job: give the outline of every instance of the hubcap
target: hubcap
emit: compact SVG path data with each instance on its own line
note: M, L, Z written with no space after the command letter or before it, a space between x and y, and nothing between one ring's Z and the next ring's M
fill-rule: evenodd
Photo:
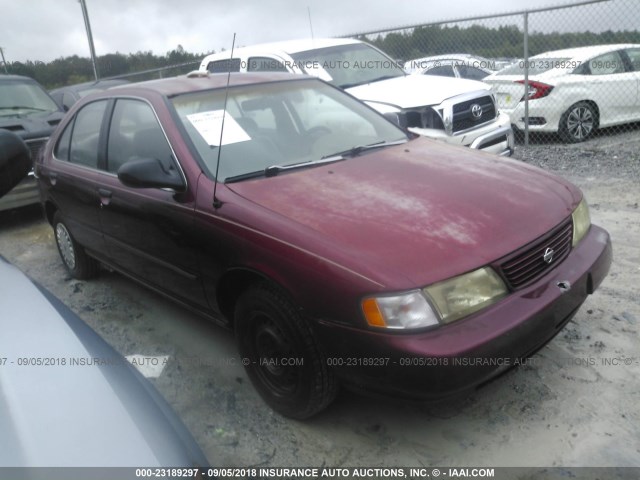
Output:
M285 395L293 393L296 389L298 382L298 368L288 363L293 356L293 351L288 338L276 324L269 317L261 316L253 320L256 325L254 332L255 348L259 363L257 371L260 378L273 392L279 395Z
M594 127L594 121L593 116L589 108L585 107L579 107L570 112L567 119L567 128L570 135L577 140L582 140L589 136Z
M65 263L69 269L73 270L76 264L75 253L71 237L68 231L64 225L59 222L56 226L56 238L60 253Z

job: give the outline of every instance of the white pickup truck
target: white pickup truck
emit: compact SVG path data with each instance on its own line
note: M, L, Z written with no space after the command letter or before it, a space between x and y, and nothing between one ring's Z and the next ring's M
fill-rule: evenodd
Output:
M307 39L258 45L235 49L231 59L229 50L209 55L202 60L199 71L213 73L240 72L286 72L314 75L346 91L369 105L411 132L453 144L466 146L501 155L512 155L514 140L509 117L499 112L489 86L479 81L423 75L407 75L398 63L376 48L359 40L349 39Z

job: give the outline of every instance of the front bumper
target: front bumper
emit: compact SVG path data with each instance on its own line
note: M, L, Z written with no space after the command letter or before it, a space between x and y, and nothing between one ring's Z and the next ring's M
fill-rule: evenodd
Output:
M495 120L485 125L469 130L448 135L444 130L416 128L408 128L411 132L431 138L444 141L447 143L464 146L503 156L511 156L514 150L514 135L511 126L511 121L508 115L501 113Z
M318 331L329 364L344 384L358 389L413 398L440 398L473 388L500 374L519 360L530 356L552 339L573 316L589 294L593 293L607 275L612 259L612 249L608 232L593 225L588 234L563 262L541 279L528 287L512 293L493 306L467 318L439 328L419 333L382 333L360 330L323 322L319 323ZM557 287L561 281L572 286L567 290Z

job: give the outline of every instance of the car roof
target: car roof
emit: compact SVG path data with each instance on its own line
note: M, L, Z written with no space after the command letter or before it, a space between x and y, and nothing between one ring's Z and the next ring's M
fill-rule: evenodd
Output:
M94 88L102 88L104 89L119 85L131 83L127 80L121 79L106 79L104 80L100 80L87 82L65 86L53 89L48 93L55 93L68 91L72 91L77 92Z
M468 60L473 59L486 60L485 58L480 56L469 54L458 54L455 53L451 54L444 54L424 57L413 59L406 62L417 62L424 61L426 62L440 60Z
M298 80L304 79L311 80L316 77L276 72L252 73L231 73L205 74L198 72L197 73L168 78L115 86L97 95L131 94L135 95L145 92L156 92L169 98L180 94L225 88L228 84L231 88L235 86Z
M303 39L275 42L259 44L234 49L234 57L242 56L244 54L249 54L253 52L265 52L287 54L293 54L306 51L336 46L362 43L361 41L348 38L309 38ZM209 61L220 59L230 58L231 51L225 51L212 54L205 57Z
M602 45L581 47L558 50L547 52L537 55L531 58L541 59L542 58L569 58L577 60L586 60L592 57L603 54L627 48L640 48L640 44L610 44L608 45Z
M33 82L38 83L36 80L30 77L20 75L8 74L0 74L0 81L4 80L13 81L17 80Z

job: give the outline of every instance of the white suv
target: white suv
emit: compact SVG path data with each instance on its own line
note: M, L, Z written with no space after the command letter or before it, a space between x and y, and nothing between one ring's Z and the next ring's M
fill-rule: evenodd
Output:
M231 59L229 50L209 55L203 59L199 71L215 73L260 71L285 72L314 75L346 91L410 131L428 137L501 155L510 155L513 151L513 134L508 116L500 113L496 107L494 97L488 86L481 82L445 77L407 75L398 63L376 48L366 43L352 39L308 39L259 45L236 49Z

